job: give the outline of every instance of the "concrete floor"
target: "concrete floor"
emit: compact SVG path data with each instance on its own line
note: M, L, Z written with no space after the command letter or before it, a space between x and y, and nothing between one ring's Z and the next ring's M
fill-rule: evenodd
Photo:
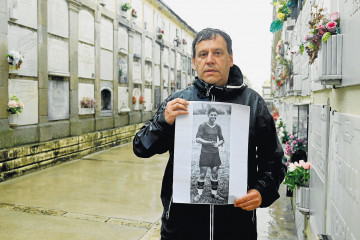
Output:
M0 240L98 240L102 239L141 240L159 240L160 219L162 210L160 195L161 182L168 154L159 155L148 159L137 158L132 152L132 143L121 146L87 156L83 158L0 183ZM295 227L289 198L283 197L269 208L258 210L258 231L260 240L270 239L295 239ZM283 185L279 192L284 196L285 192Z

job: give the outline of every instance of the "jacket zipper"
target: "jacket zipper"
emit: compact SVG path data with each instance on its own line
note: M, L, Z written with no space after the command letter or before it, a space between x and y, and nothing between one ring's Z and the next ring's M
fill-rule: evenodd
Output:
M210 91L213 87L214 86L210 86L208 89L206 86L207 93L206 91L206 96L209 97L210 93Z
M171 197L168 209L166 213L166 219L168 220L170 216L170 210L173 198L174 197Z
M210 206L210 240L213 240L214 228L214 206L212 203Z

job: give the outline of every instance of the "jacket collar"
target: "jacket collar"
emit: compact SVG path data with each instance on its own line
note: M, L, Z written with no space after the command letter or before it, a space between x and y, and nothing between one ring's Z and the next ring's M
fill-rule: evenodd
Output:
M215 86L214 84L210 84L201 79L197 77L195 79L194 86L198 89L200 93L200 97L208 97L211 95L220 96L231 95L247 87L243 80L243 76L241 71L238 66L237 67L234 63L233 67L230 68L228 81L227 84L221 87Z

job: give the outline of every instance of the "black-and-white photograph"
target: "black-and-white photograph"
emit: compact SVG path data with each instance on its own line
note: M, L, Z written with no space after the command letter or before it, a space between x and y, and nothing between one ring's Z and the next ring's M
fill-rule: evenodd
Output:
M238 198L246 194L247 184L247 159L249 115L249 107L237 104L213 102L190 102L189 107L189 114L177 117L175 128L173 191L173 196L174 202L197 204L232 204Z
M229 187L229 158L230 154L229 150L231 111L231 106L222 104L201 103L194 106L193 111L193 135L192 150L191 173L191 203L211 203L226 204L228 199Z

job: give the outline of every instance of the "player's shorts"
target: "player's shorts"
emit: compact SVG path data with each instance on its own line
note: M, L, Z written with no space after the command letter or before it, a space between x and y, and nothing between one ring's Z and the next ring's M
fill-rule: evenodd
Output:
M202 167L211 167L211 168L220 166L221 165L221 161L220 158L219 153L207 153L201 152L200 157L199 166Z

